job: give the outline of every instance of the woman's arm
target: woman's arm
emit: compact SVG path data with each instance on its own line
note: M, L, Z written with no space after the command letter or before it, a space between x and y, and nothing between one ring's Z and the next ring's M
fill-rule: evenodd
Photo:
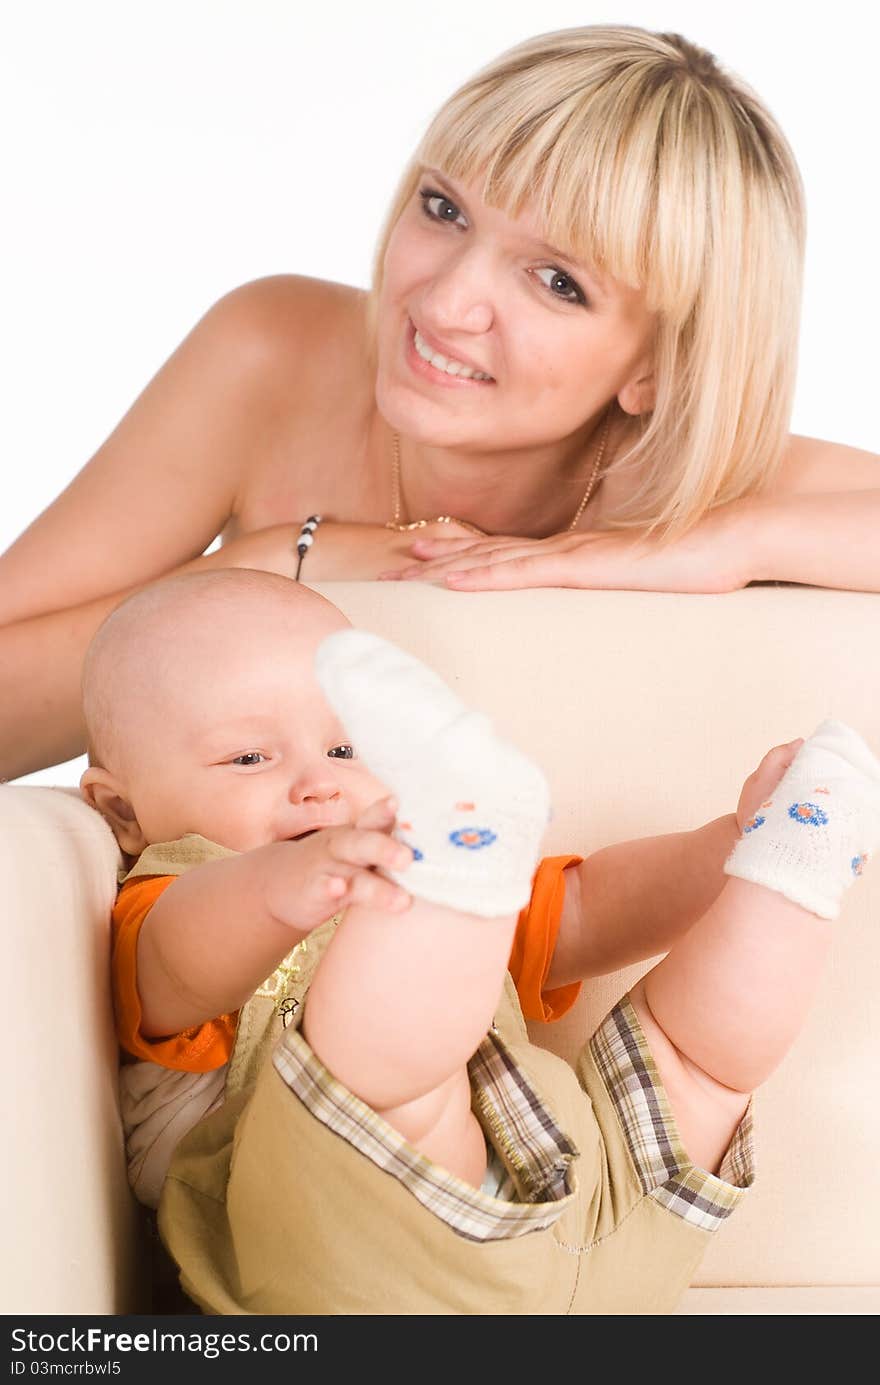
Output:
M273 321L272 286L260 281L233 291L211 309L157 374L98 452L60 496L0 558L0 779L12 778L79 753L84 748L79 707L79 680L83 653L97 625L130 592L159 577L195 566L231 565L239 561L235 551L199 558L235 510L246 468L266 431L265 402L279 373L279 332ZM282 326L290 333L289 312Z
M750 508L750 581L777 581L865 592L880 592L880 488L856 492L796 494L739 503Z
M0 779L9 779L78 754L84 747L80 708L80 672L85 649L98 624L131 591L198 558L233 511L242 458L256 426L261 362L259 324L246 286L223 299L209 311L154 378L98 452L60 496L0 558Z
M800 436L792 436L777 480L767 494L740 502L748 536L750 581L778 581L870 592L880 592L880 456L859 449Z
M793 436L778 477L768 492L717 507L676 541L666 544L639 531L598 531L533 540L500 536L483 540L437 536L418 538L412 549L419 562L383 576L406 580L438 581L455 590L497 590L543 586L723 594L759 581L779 581L880 593L880 555L875 538L880 530L880 457L856 449Z
M202 554L233 512L242 477L242 462L258 435L264 361L261 357L261 331L250 285L225 297L207 313L152 380L103 445L69 485L0 558L0 626L74 607L147 582Z

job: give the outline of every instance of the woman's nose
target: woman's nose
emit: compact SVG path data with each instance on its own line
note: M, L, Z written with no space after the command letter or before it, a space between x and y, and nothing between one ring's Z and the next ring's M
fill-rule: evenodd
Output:
M493 324L494 314L490 292L490 269L484 256L469 251L455 255L433 278L422 297L422 307L426 328L434 327L438 332L460 331L475 334L487 332Z

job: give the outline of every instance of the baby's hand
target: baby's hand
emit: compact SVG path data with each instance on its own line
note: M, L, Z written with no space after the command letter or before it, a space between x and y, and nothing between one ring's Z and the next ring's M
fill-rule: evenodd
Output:
M396 820L396 802L388 797L371 805L354 824L322 829L303 840L280 844L279 867L272 890L278 905L269 904L276 916L300 927L311 928L322 922L340 907L358 904L398 913L410 907L412 897L397 885L376 872L376 867L397 872L406 869L413 860L413 851L390 835Z
M768 751L755 771L746 779L741 792L736 812L737 825L741 834L747 823L751 822L760 809L767 801L794 759L803 744L803 737L788 743L777 746Z

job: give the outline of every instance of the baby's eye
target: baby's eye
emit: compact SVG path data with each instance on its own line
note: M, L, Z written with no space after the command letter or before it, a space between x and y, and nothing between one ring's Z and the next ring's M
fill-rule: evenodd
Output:
M266 758L261 752L247 752L234 758L232 763L238 765L249 766L258 764Z
M464 221L463 215L457 205L443 194L433 189L423 189L419 194L425 215L434 220L454 224L459 223L459 218Z
M351 759L355 759L355 754L353 746L349 744L343 744L334 747L327 752L328 756L332 758Z
M575 303L586 304L586 296L574 278L566 272L552 266L534 271L551 293L564 301Z

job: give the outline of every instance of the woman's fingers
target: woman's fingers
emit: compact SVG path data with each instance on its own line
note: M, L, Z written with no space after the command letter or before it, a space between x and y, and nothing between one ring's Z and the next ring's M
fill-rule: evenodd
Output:
M491 561L487 565L451 570L445 574L446 585L452 590L508 590L526 587L573 586L572 575L563 555L549 554L506 557Z
M520 559L533 557L540 561L550 556L549 552L527 542L520 541L518 545L511 540L506 546L492 548L480 545L450 556L443 556L401 569L393 574L383 574L403 580L440 581L452 573L470 572L508 563Z
M420 538L414 541L411 548L412 553L421 558L427 559L459 552L485 543L485 541L472 536L456 537Z
M536 542L513 537L493 536L485 541L472 538L450 539L420 539L412 545L412 552L420 561L398 569L384 571L379 575L381 580L435 580L446 571L462 564L469 565L499 561L516 552L533 548Z

